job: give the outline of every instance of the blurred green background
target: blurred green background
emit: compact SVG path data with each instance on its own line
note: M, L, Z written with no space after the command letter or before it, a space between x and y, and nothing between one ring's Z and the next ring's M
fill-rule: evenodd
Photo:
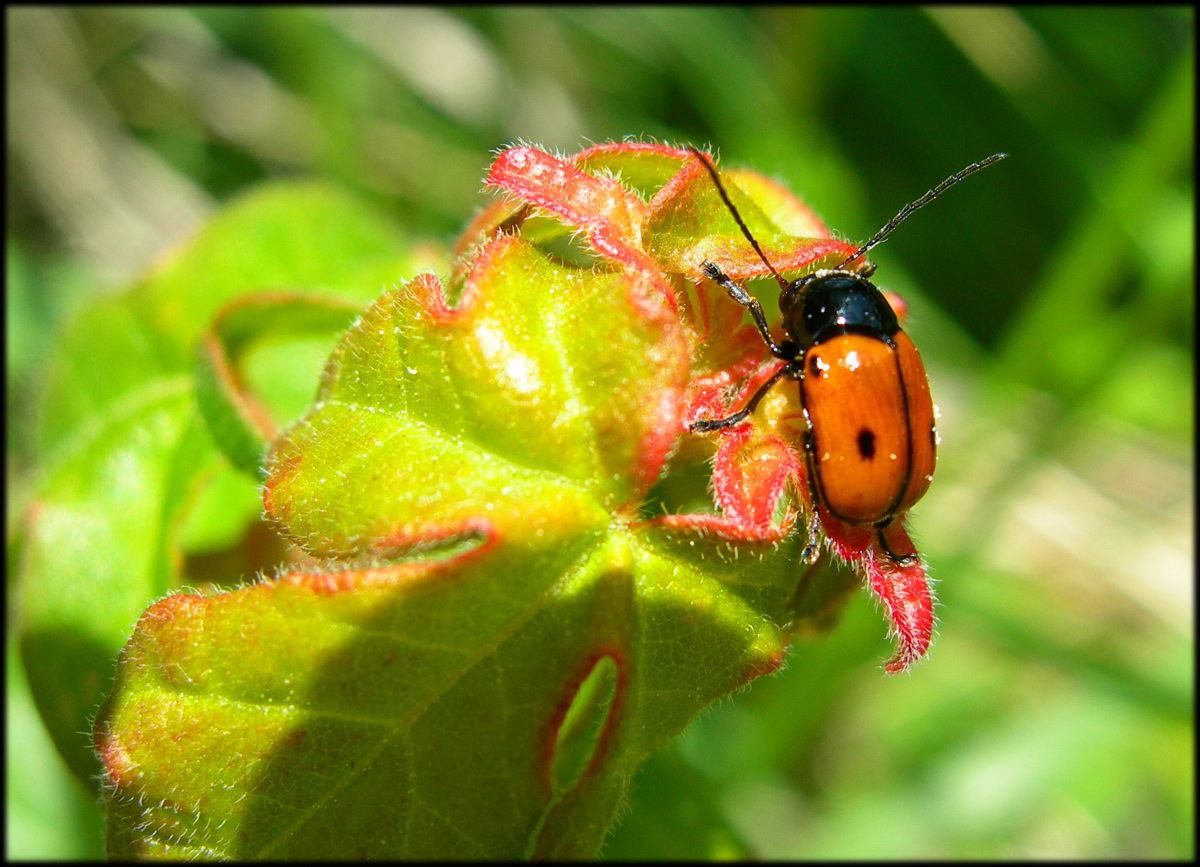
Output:
M444 247L485 197L479 187L494 148L522 140L565 152L624 136L715 145L725 165L741 164L782 179L846 237L865 239L906 202L967 163L1002 149L1012 155L913 217L876 254L879 284L904 295L941 411L939 477L911 523L938 583L940 630L931 658L908 676L885 678L883 624L864 593L853 600L831 634L799 637L787 669L711 710L642 770L604 855L616 857L1193 858L1193 635L1194 11L1186 7L1129 9L268 9L7 9L6 463L8 543L38 475L31 431L45 349L67 316L98 294L117 290L233 194L266 178L316 175L336 179L390 212L415 236ZM12 649L10 618L7 690L7 857L98 857L103 821L43 735Z

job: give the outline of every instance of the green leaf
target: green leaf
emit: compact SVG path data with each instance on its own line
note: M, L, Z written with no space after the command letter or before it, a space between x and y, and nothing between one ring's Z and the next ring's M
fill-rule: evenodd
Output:
M147 611L122 659L122 677L98 724L98 742L119 796L112 806L123 827L140 829L132 852L286 858L344 855L406 857L577 856L596 851L637 763L680 729L705 705L781 661L783 635L759 610L782 616L791 587L781 587L769 560L744 556L742 568L730 569L723 542L613 531L602 540L568 549L549 532L469 550L452 558L318 576L300 573L213 598L173 596ZM552 779L556 725L600 654L618 670L614 706L592 762L571 791L557 792Z
M190 373L195 344L206 322L221 305L245 291L281 287L365 299L408 269L394 228L340 193L316 184L269 186L236 202L130 292L93 304L68 327L52 354L38 431L45 470L27 513L19 558L21 651L37 706L59 751L82 781L95 790L101 769L85 733L112 679L116 657L140 611L183 581L177 536L190 507L218 467L216 453L197 416ZM316 371L297 370L312 394ZM242 531L255 516L239 508Z

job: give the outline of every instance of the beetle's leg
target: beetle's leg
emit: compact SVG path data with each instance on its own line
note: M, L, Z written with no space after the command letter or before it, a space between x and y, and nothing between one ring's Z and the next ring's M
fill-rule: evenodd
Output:
M780 378L793 372L793 366L791 362L782 366L761 386L756 391L742 410L722 419L711 419L694 422L690 427L690 431L698 433L707 433L736 426L748 417L755 409L767 392Z
M807 496L812 512L810 524L819 525L818 507L821 499L821 493L816 465L815 442L807 410L806 408L804 416L808 429L803 432L801 440L804 454L805 466L805 483L807 490ZM803 389L801 389L801 399L803 403Z
M815 505L813 505L809 521L807 543L800 556L801 562L811 565L816 562L820 555L820 543L821 537L819 513Z
M700 266L705 276L721 285L733 300L749 310L762 338L774 355L789 362L793 360L797 353L795 345L788 339L777 345L771 335L761 303L751 295L742 287L734 282L711 262L706 261Z
M771 336L764 312L760 303L742 287L735 283L713 263L705 261L700 267L706 276L723 287L734 301L748 309L764 341L773 355L788 362L777 370L753 395L744 409L725 418L704 420L693 423L689 430L699 433L706 433L729 428L741 423L752 413L770 388L783 376L793 374L797 348L790 339L777 344Z

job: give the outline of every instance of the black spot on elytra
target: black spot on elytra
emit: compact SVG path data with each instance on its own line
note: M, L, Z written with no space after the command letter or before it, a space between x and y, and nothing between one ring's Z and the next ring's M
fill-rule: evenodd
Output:
M857 439L857 444L861 457L865 460L870 460L874 457L875 451L875 436L871 430L864 428L859 432Z
M814 354L809 360L809 370L811 375L815 377L819 376L821 372L820 361L819 357Z

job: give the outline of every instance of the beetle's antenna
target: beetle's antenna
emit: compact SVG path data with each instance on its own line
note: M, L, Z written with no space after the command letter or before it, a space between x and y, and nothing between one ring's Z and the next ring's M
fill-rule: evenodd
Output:
M841 270L850 262L862 256L870 250L884 241L894 229L915 211L927 204L951 187L977 171L1007 157L1007 153L997 153L981 161L971 164L948 178L915 201L905 206L881 229L852 255L842 262L835 270Z
M688 147L705 167L712 178L722 199L734 218L742 232L758 255L771 272L783 291L787 291L790 285L777 271L769 261L758 243L753 237L727 193L715 168L710 161L709 157L694 146L689 144Z

